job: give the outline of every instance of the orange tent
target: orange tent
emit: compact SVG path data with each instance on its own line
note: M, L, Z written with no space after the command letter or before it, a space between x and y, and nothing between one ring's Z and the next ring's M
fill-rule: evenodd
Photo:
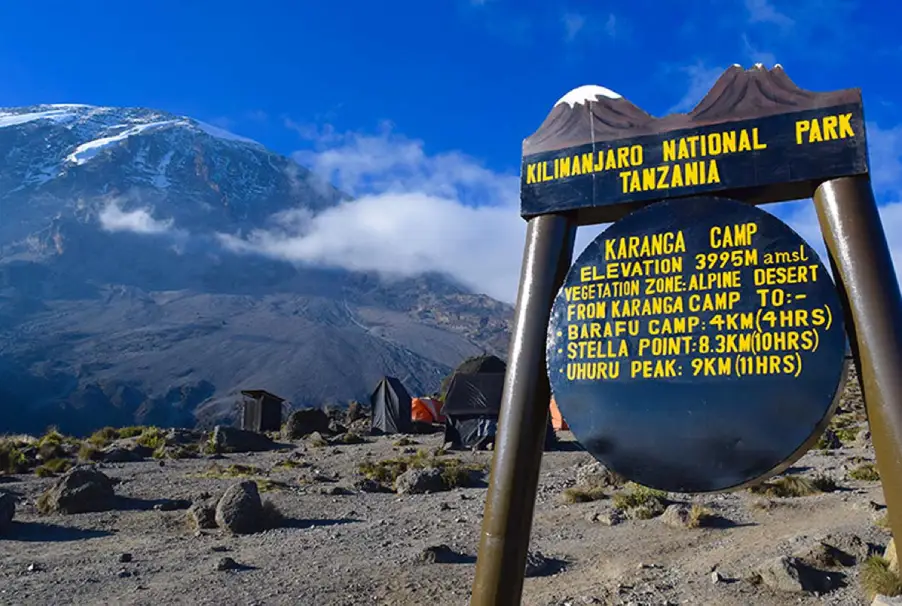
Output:
M553 397L552 396L549 408L553 429L556 431L570 430L566 422L563 418L559 409Z
M442 401L432 398L423 397L413 398L411 405L411 413L412 421L426 423L445 423L445 417L442 411L443 407Z

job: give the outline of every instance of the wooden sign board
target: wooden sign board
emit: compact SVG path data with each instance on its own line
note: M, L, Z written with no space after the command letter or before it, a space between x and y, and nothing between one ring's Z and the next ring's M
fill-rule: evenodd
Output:
M719 79L692 112L655 118L614 92L597 86L578 87L559 100L536 133L524 140L521 174L521 215L526 218L547 213L576 212L579 224L606 222L621 216L627 205L712 192L753 203L777 202L811 197L817 185L826 179L868 173L868 163L864 119L860 90L850 89L823 93L804 90L794 84L779 65L770 70L758 66L748 71L733 65Z

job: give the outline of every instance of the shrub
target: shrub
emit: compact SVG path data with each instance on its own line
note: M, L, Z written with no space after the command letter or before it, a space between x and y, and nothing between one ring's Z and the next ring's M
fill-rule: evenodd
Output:
M98 461L102 456L101 451L97 448L89 443L85 442L81 446L78 452L78 459L82 461Z
M103 448L108 445L113 441L119 438L119 431L112 427L105 427L96 431L90 436L87 438L87 442L97 448Z
M0 472L11 474L24 473L28 467L28 460L23 451L21 442L9 439L0 439Z
M361 444L366 442L366 440L357 434L352 432L347 432L342 434L339 439L341 443L348 445Z
M147 430L148 428L144 426L131 426L118 429L118 437L122 439L134 437L139 436Z
M871 556L862 564L860 572L860 582L869 600L873 600L877 594L893 597L902 594L902 580L889 568L889 563L885 558L878 556Z
M61 458L55 458L47 461L35 469L35 474L39 477L51 477L59 473L63 473L72 467L72 464L69 460Z
M590 502L600 500L606 497L603 487L599 486L589 486L578 485L565 489L562 493L562 497L565 502L570 504L577 503Z
M781 498L800 497L813 495L822 492L818 487L814 481L798 476L783 476L772 480L768 480L749 488L750 492L773 498Z
M866 463L851 470L848 475L851 479L863 481L880 481L880 476L876 466L872 463Z
M440 459L425 449L421 449L412 455L374 462L369 460L360 463L358 470L364 477L382 483L388 484L392 483L402 474L410 469L438 468L441 472L443 480L448 487L463 486L470 482L473 473L485 471L485 464L467 464L456 458Z
M137 443L142 446L155 450L166 445L166 440L165 433L160 429L156 427L148 427L138 436Z
M703 526L714 518L713 512L709 509L699 504L693 504L690 509L687 527L692 528L698 528Z
M666 501L667 493L659 490L654 489L633 483L628 483L624 491L618 493L613 496L612 501L615 508L623 510L634 509L644 507L657 507L662 506Z

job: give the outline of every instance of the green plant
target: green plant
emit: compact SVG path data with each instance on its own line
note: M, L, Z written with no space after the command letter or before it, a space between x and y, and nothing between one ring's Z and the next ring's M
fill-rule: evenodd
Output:
M607 497L602 486L589 486L577 485L565 489L562 493L562 497L565 502L570 504L597 501Z
M634 509L642 507L655 507L662 506L666 501L668 493L630 482L626 486L623 492L619 492L612 497L612 502L615 508L623 510Z
M393 442L393 445L397 447L403 447L416 445L419 444L415 441L405 436L403 436L397 440Z
M693 504L690 509L689 516L687 523L687 527L692 528L697 528L701 527L714 518L714 514L710 509L699 504Z
M19 440L3 439L0 442L0 472L11 474L24 473L28 468L28 459L23 451L24 446Z
M382 460L375 462L367 460L359 464L358 470L364 477L379 482L387 484L393 483L400 475L410 469L438 468L441 472L443 481L447 487L463 486L470 482L473 474L485 470L485 465L479 464L467 464L456 458L440 459L425 449L420 449L415 453L408 456Z
M822 492L812 480L798 476L782 476L772 480L768 480L749 488L750 492L773 498L783 498L808 496Z
M150 449L155 450L166 445L166 436L162 429L155 427L147 427L138 437L136 441L140 445Z
M118 437L122 439L134 437L139 436L147 430L148 428L144 426L127 426L129 427L118 428Z
M339 440L344 444L348 445L352 445L366 443L365 439L357 434L352 432L346 432L340 436Z
M860 582L869 600L873 600L875 596L879 594L891 597L902 594L902 581L899 576L890 569L889 563L885 558L878 556L872 556L863 562L860 571Z
M119 430L112 427L105 427L96 431L86 439L88 443L97 448L103 448L108 445L113 441L119 438Z
M848 475L851 479L863 481L880 481L880 476L877 467L872 463L865 463L851 470Z
M87 442L86 442L81 445L77 456L80 461L97 461L102 457L102 453L98 448Z
M72 464L69 460L61 458L55 458L47 461L35 469L35 474L39 477L51 477L59 473L63 473L72 467Z
M307 444L312 447L319 448L328 446L329 442L320 434L317 432L313 432L315 433L309 435L306 440Z

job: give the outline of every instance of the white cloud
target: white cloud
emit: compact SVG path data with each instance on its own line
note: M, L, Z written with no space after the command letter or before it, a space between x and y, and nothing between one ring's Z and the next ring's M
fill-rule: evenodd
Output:
M583 28L585 27L587 19L584 15L568 12L563 15L561 19L565 31L564 36L566 42L572 42Z
M526 223L519 215L519 175L493 171L476 159L459 152L430 153L423 142L396 134L389 123L373 134L339 133L331 128L298 128L316 139L314 148L295 153L296 160L352 196L352 200L318 213L307 209L291 209L274 215L268 224L245 235L219 234L220 242L233 251L259 254L296 263L377 272L387 277L413 276L426 272L444 272L473 290L512 303L516 296ZM893 183L902 183L902 129L882 129L871 125L872 162L875 169L875 182L885 190ZM822 255L823 247L811 201L764 207L785 217ZM902 267L902 202L881 208L897 267ZM576 257L605 226L579 228L574 253ZM706 69L700 66L693 74L698 79ZM710 69L708 74L720 74L720 69Z
M687 91L677 103L668 109L666 113L681 112L687 112L691 110L701 101L725 70L723 67L706 67L701 61L691 65L682 66L678 69L688 76L689 81Z
M749 17L750 23L771 23L784 28L791 27L794 23L793 19L780 12L767 0L745 0L745 4Z
M142 234L160 234L172 231L174 223L172 219L157 220L152 215L152 208L140 208L126 211L121 208L119 201L114 200L107 203L101 211L98 216L102 229L112 232L124 231Z

